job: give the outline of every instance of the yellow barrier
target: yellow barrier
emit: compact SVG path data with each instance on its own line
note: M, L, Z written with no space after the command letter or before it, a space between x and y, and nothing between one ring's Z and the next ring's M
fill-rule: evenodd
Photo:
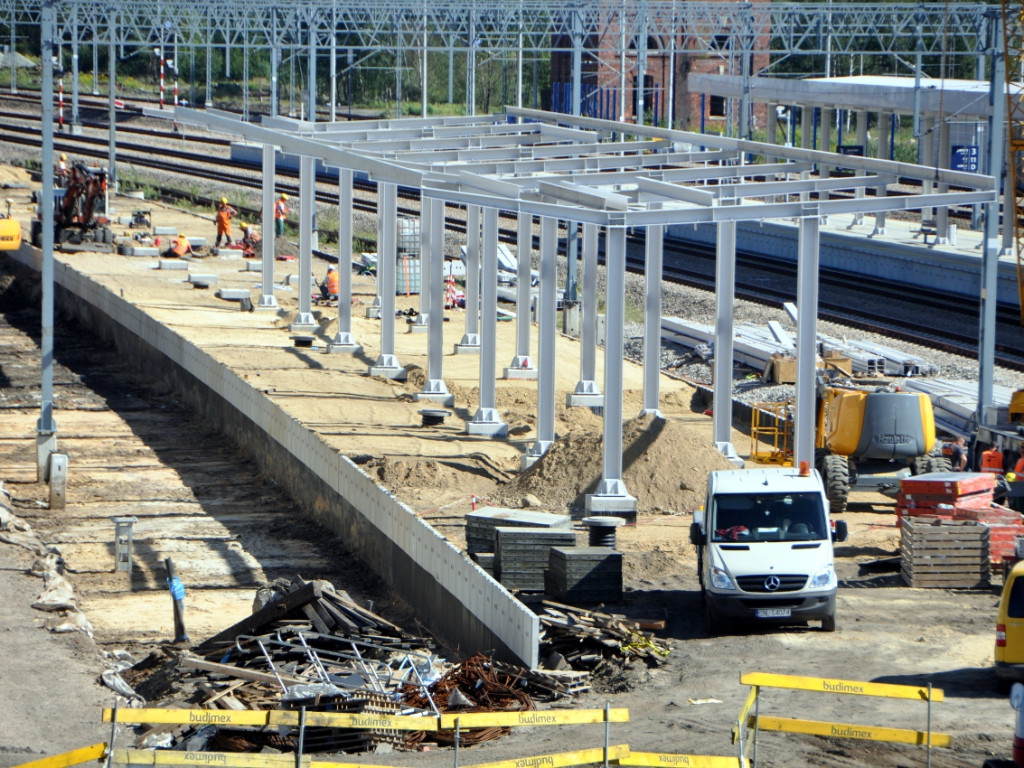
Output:
M170 766L213 766L227 768L294 768L297 764L295 754L262 754L207 752L184 752L168 750L145 750L123 749L113 751L113 762L125 765ZM465 768L567 768L604 762L605 748L593 748L584 750L535 756L473 765ZM307 754L301 757L301 767L306 768L387 768L387 766L321 761L312 761ZM616 745L608 747L608 760L620 761L629 757L629 745ZM727 768L735 768L735 760ZM720 768L717 764L712 766L708 768ZM691 765L686 762L677 765Z
M21 764L12 768L66 768L94 760L100 760L106 757L108 745L104 742L81 748L49 757L39 759Z
M460 728L541 726L603 723L604 722L624 723L629 721L629 710L624 708L614 709L469 713L422 717L315 712L306 712L306 725L319 727L427 731L454 729L458 719ZM298 726L300 712L285 710L252 711L168 709L153 708L127 709L117 710L117 722L124 723L256 726ZM103 709L103 722L113 722L114 709Z
M929 700L929 691L927 687L872 683L868 682L764 673L746 673L741 675L740 682L747 685L853 695L863 695L877 697L907 699L925 701ZM930 692L930 701L944 701L943 690L933 688Z
M670 753L661 753L631 752L628 757L617 760L617 765L630 766L666 766L672 768L744 768L750 765L748 760L737 757L697 755Z
M754 729L753 759L756 766L757 734L762 730L808 734L827 737L860 739L926 746L930 752L931 747L949 747L953 744L951 735L931 731L931 703L944 701L944 691L931 687L895 685L841 679L809 677L766 673L742 673L739 681L752 687L733 729L733 741L740 741L740 753L744 755L743 734L746 727ZM923 701L927 704L927 731L835 722L761 716L757 710L761 688L775 688L837 694ZM752 706L755 714L749 714Z
M762 716L757 719L756 726L764 730L798 733L838 738L847 738L911 744L922 746L927 744L928 733L909 729L903 729L865 725ZM952 743L951 735L932 732L931 737L931 745L937 747L950 747ZM755 727L755 719L752 715L749 720L751 727Z

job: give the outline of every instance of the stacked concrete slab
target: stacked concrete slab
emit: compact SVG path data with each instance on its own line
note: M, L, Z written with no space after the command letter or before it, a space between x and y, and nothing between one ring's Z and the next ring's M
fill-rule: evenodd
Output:
M508 589L544 592L544 573L548 566L549 550L553 547L575 547L575 533L570 529L546 528L522 528L498 527L495 531L495 552L494 565L495 577Z
M574 603L619 602L622 598L622 553L606 547L552 547L549 552L548 568L545 578L545 592L556 600Z
M543 512L495 507L484 507L466 515L466 531L467 551L472 555L495 552L495 529L501 527L570 529L572 524L571 516Z

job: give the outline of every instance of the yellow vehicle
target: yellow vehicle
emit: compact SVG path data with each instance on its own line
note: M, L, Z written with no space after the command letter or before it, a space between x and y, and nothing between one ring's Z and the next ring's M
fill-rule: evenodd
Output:
M936 452L934 413L930 401L925 394L835 384L823 372L819 375L817 391L818 404L815 437L815 465L824 480L831 513L840 514L846 510L850 490L867 490L884 491L898 488L900 476L951 470L949 460ZM776 407L773 412L759 414L751 428L752 437L773 446L771 453L752 453L753 460L784 464L792 463L792 410Z
M22 232L20 223L11 216L10 210L12 201L7 199L7 211L6 216L0 216L0 251L16 250L20 247L22 239Z
M1007 693L1013 682L1024 681L1024 560L1015 564L1006 577L999 605L997 616L995 650L995 669L1000 692Z

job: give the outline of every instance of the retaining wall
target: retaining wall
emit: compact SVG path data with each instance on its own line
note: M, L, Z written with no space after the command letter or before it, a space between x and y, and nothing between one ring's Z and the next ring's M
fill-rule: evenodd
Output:
M110 341L151 375L172 383L183 398L214 426L242 446L317 522L333 531L345 545L408 602L427 626L455 647L470 651L493 650L498 657L537 667L539 623L537 616L408 508L356 466L230 369L133 305L69 266L55 261L54 276L60 312L74 316L81 326ZM41 272L41 256L25 245L9 257L36 272Z

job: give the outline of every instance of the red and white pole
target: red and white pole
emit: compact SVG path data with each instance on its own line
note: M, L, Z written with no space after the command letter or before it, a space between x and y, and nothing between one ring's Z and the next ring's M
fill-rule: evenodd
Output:
M165 61L163 49L161 47L160 52L159 94L159 108L163 110L165 101L164 95L165 93Z
M1014 736L1012 750L1012 758L1018 768L1024 768L1024 686L1020 683L1014 683L1011 689L1010 704L1016 712Z
M58 124L61 131L63 130L64 122L64 103L63 80L63 75L61 71L58 81Z

